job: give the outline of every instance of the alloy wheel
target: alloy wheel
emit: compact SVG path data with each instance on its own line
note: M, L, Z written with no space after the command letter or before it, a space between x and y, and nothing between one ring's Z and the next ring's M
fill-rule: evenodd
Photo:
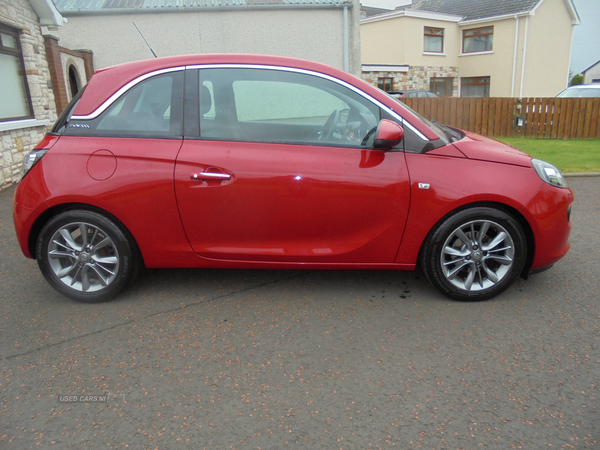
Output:
M504 279L510 272L514 262L515 246L509 232L503 227L497 223L489 220L476 220L460 225L450 234L444 243L440 255L440 261L443 274L447 280L457 288L468 291L479 291L492 288Z
M72 289L86 293L97 292L109 287L115 279L119 269L119 254L116 245L106 232L100 228L91 224L83 222L74 222L65 225L56 230L50 240L48 247L48 263L53 273L60 282Z

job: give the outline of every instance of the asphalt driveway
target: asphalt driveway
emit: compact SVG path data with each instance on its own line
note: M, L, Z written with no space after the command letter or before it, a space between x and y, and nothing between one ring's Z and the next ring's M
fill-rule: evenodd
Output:
M600 177L567 179L576 195L570 253L552 269L517 283L496 299L479 303L457 303L440 296L419 273L350 271L159 270L148 272L114 302L96 305L77 304L58 295L43 279L35 262L21 256L12 227L12 188L0 193L0 447L4 450L38 448L233 449L356 449L371 448L486 449L598 448L600 444L599 388L600 384L600 237L597 229L600 216Z

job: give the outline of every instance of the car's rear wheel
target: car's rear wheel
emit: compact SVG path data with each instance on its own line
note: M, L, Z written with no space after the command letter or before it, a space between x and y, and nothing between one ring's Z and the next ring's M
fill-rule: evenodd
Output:
M487 207L475 207L460 211L449 217L434 228L426 240L421 257L421 265L430 282L440 291L451 298L458 300L474 301L488 299L504 291L520 274L525 264L527 253L526 237L520 224L510 215L500 210Z
M129 284L136 274L136 247L125 230L108 218L96 212L84 210L68 210L54 217L43 227L37 242L37 258L40 269L47 281L60 293L79 302L94 303L110 300Z

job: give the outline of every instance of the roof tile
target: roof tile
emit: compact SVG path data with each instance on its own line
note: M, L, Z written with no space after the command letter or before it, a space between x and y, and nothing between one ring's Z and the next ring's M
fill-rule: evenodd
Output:
M108 10L136 11L154 12L175 10L179 11L192 10L202 10L236 8L254 8L287 7L293 8L304 7L308 8L317 6L334 7L349 6L353 5L353 0L54 0L54 3L61 14L75 14L96 13Z
M444 13L448 14L461 15L466 21L499 16L528 12L532 10L541 0L413 0L413 5L409 8L417 10Z

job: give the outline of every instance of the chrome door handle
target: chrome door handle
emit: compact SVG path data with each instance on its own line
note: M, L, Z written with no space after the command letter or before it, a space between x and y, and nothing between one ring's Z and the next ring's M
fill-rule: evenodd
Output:
M189 176L195 180L230 180L232 175L225 173L200 172L202 173L193 173Z

